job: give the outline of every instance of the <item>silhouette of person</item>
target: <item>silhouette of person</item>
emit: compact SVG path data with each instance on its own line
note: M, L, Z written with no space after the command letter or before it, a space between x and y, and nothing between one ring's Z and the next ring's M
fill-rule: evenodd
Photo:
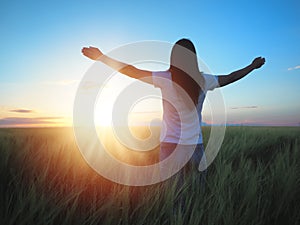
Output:
M226 75L217 75L205 74L199 70L196 52L194 44L188 39L183 38L177 41L172 48L170 60L170 66L168 70L157 72L142 70L130 65L120 62L105 55L97 48L93 47L84 47L81 52L87 57L93 60L98 60L118 71L123 74L136 79L146 78L145 82L149 83L161 89L163 105L163 122L160 139L160 161L166 159L179 144L184 150L187 146L192 146L195 150L191 158L185 168L192 169L197 169L202 157L205 157L201 128L202 119L201 114L203 103L205 99L206 92L213 89L225 86L242 78L254 70L259 68L265 63L265 59L261 57L256 58L247 66L243 68ZM180 119L179 113L188 116L191 110L190 105L186 105L185 101L174 87L177 85L185 91L197 112L198 116L198 120L189 119L185 120L185 125ZM179 106L175 108L169 101L164 100L171 96L175 99ZM195 125L200 128L200 132L195 129ZM187 52L182 51L184 48Z

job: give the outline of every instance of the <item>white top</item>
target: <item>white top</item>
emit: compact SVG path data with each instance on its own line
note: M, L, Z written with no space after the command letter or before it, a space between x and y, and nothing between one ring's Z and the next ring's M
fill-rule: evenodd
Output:
M199 144L203 143L201 128L202 117L201 113L206 93L208 90L212 90L217 87L219 87L218 79L217 76L212 75L203 73L205 84L203 89L199 97L197 107L194 111L195 113L191 112L183 102L181 98L178 98L177 93L172 84L171 71L163 71L159 72L152 72L152 78L154 86L160 88L162 93L163 113L163 120L160 137L160 142L178 143L186 145L195 144Z

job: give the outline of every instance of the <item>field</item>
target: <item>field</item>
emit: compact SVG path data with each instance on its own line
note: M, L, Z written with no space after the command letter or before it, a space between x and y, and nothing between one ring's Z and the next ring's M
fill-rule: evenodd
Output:
M176 184L171 180L162 183L144 187L130 187L113 183L101 177L88 166L83 159L75 143L72 130L68 128L46 128L0 129L0 224L6 225L15 224L126 224L185 224L228 225L295 224L300 224L300 127L229 127L226 131L226 135L221 150L213 163L208 169L205 186L205 190L200 188L199 179L200 175L198 171L192 171L185 184L181 193L177 193ZM143 157L145 161L157 161L158 149L151 153L150 159ZM178 207L177 200L180 195L184 201L184 207ZM210 128L204 127L204 136L207 141Z

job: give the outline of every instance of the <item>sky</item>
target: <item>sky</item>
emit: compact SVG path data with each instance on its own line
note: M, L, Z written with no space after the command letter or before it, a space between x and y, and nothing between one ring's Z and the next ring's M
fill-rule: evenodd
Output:
M55 126L71 126L75 94L80 81L94 62L81 55L81 48L85 46L97 46L105 53L129 43L151 40L173 43L183 37L191 39L195 45L198 56L209 68L214 75L225 75L250 64L256 56L266 57L266 64L260 69L253 72L241 80L222 88L222 93L225 104L227 124L287 126L300 126L300 120L300 21L300 2L295 0L279 1L273 0L257 1L100 1L0 1L0 24L1 28L0 43L1 47L0 60L0 127ZM160 100L148 100L145 112L140 105L136 113L136 118L156 117L161 115ZM119 74L116 81L106 87L112 91L122 89L131 79ZM209 106L203 110L204 122L209 123ZM99 115L98 120L104 124L110 115ZM105 103L100 104L102 108L106 107Z

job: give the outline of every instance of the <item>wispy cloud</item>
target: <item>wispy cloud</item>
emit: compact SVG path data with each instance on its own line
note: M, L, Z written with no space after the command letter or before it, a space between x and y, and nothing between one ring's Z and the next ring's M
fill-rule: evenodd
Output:
M81 85L81 89L86 90L95 89L99 89L101 86L102 88L102 84L96 82L90 81L86 81Z
M259 107L257 106L243 106L239 107L231 107L231 109L255 109Z
M1 118L0 121L0 127L6 127L24 125L32 126L37 125L50 125L57 124L60 122L58 121L65 118L63 117L36 117L32 118L24 117L7 117L5 118Z
M111 88L111 85L107 84L103 85L105 84L93 81L86 81L82 83L80 87L81 90L86 90L84 91L88 90L97 89L107 88Z
M300 65L296 65L298 66L288 68L289 71L294 70L300 69Z
M33 110L23 109L13 109L9 110L9 112L22 113L30 113L35 112Z
M71 79L66 79L64 80L48 81L43 82L43 84L50 85L61 85L59 86L71 85L79 82L79 80Z
M129 113L134 114L138 114L142 115L145 114L143 115L149 114L150 115L157 114L161 114L161 111L147 111L143 112L139 111L133 111Z

